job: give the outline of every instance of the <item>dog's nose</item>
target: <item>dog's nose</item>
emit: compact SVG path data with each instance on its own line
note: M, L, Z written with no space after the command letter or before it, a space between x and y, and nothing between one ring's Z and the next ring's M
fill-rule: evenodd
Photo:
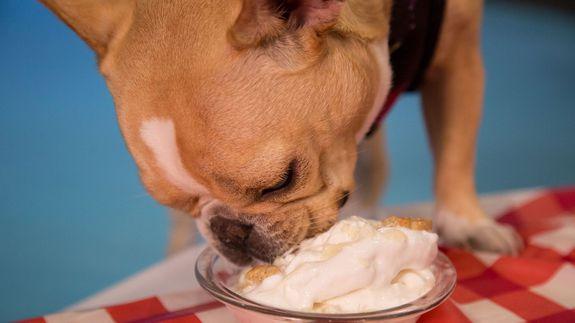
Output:
M219 216L215 216L210 222L210 227L215 236L228 247L232 249L239 250L245 250L246 246L246 242L252 230L252 226L243 224L237 221L232 220Z
M340 209L343 208L348 201L350 192L348 191L343 191L342 195L338 201L338 205Z

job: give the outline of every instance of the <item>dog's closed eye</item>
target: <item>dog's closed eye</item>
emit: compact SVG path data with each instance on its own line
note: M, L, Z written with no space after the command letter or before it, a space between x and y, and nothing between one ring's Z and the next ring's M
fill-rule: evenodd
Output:
M285 171L282 175L280 181L272 186L262 190L260 195L263 199L273 193L278 192L291 186L294 181L296 173L296 160L292 160Z

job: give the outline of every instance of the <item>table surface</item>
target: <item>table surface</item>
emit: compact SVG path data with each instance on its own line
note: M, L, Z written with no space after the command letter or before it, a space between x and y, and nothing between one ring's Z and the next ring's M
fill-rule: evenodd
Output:
M480 201L485 211L499 222L514 227L525 243L525 249L518 256L510 256L493 253L442 246L442 251L449 257L457 271L458 281L451 297L433 310L425 313L419 319L420 323L441 322L575 322L575 290L572 283L575 279L575 186L570 187L533 189L505 192L481 197ZM89 322L116 323L137 321L148 322L180 321L230 323L236 322L231 312L226 307L200 288L194 277L194 264L204 246L199 245L186 250L151 267L72 306L65 311L27 320L31 323ZM430 202L391 208L382 209L374 213L378 216L390 215L430 217L433 212L433 206Z
M197 289L199 286L194 276L194 264L204 245L198 245L187 249L117 283L65 309L75 311L99 308L114 304L124 303L154 295L172 294ZM542 189L534 188L504 192L482 196L480 202L487 214L494 215L514 206L522 203L541 193ZM433 212L433 203L419 203L380 209L377 216L392 214L408 216L430 217Z

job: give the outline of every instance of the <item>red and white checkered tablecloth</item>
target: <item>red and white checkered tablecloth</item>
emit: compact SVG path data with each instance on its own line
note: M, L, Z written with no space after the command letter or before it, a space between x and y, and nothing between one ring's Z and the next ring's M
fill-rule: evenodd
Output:
M575 322L575 187L532 191L491 198L493 203L487 203L486 210L499 221L514 226L526 242L526 249L517 257L503 256L491 253L467 251L449 248L442 249L455 265L458 275L457 286L451 298L439 307L423 316L419 322ZM188 291L158 295L135 301L93 310L64 312L27 320L23 322L192 322L215 322L219 323L234 322L233 317L222 305L199 288Z

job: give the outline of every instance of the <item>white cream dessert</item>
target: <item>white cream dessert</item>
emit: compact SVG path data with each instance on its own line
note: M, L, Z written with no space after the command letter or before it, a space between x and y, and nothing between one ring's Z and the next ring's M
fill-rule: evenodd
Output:
M272 265L260 265L243 270L235 290L245 297L259 303L275 307L298 311L332 313L354 313L381 310L404 304L420 297L430 290L436 281L429 267L437 255L437 235L421 229L429 229L430 223L414 221L394 217L384 222L368 220L357 217L351 217L337 223L329 230L313 238L305 240L296 248L277 258Z

